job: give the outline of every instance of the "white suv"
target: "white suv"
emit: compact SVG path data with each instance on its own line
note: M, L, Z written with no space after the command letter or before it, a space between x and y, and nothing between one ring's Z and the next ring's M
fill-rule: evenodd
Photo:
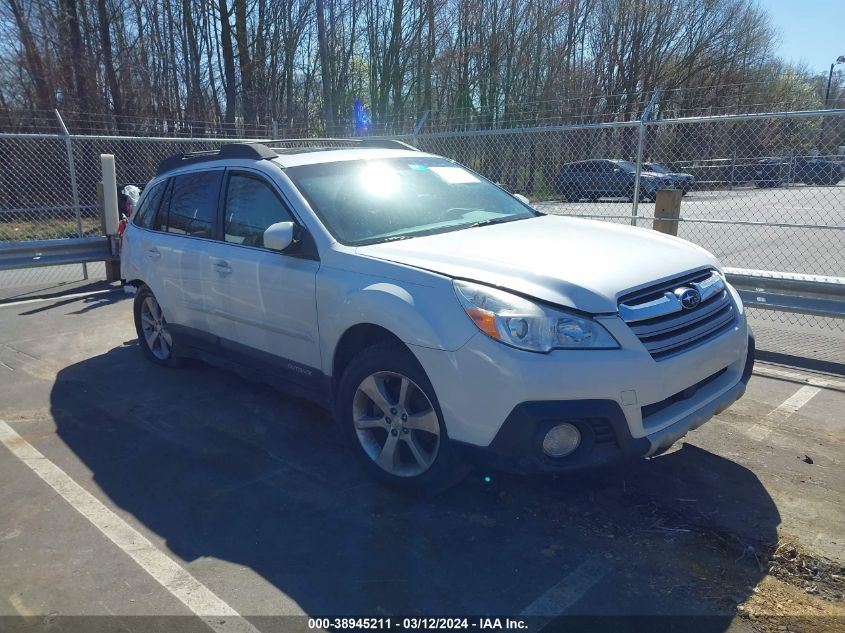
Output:
M229 144L218 151L175 156L163 162L146 188L122 241L122 276L135 297L134 314L141 347L152 362L172 366L185 357L199 358L329 405L354 449L375 473L393 483L428 492L450 484L473 461L509 470L554 472L602 464L624 457L656 455L743 395L752 368L754 345L739 298L712 255L691 243L646 229L543 214L456 162L389 141L362 142L354 148L269 148L263 145Z

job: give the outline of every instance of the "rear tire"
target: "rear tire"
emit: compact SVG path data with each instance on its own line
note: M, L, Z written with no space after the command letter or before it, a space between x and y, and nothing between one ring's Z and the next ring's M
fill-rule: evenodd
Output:
M139 344L146 358L157 365L171 367L176 367L182 363L176 352L176 342L155 296L147 286L141 286L136 293L133 309L135 325Z
M388 485L418 495L434 495L457 483L470 470L458 458L448 436L434 389L420 364L408 349L399 343L385 342L365 349L352 359L341 376L336 399L336 417L349 447L371 473Z

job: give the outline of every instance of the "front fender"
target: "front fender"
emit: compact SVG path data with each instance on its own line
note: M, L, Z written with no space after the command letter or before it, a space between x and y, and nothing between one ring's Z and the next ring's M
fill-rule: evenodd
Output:
M426 285L383 279L359 279L356 285L343 289L339 280L325 275L318 282L317 297L320 326L321 359L324 373L331 375L334 353L340 339L349 328L362 324L371 324L385 328L408 345L453 351L464 345L477 331L458 303L450 279L434 277L432 285Z

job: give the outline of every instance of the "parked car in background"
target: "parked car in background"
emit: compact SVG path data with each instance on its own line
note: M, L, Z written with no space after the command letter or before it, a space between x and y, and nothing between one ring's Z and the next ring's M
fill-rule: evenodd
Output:
M695 177L691 174L682 172L673 172L663 164L651 162L643 164L643 170L648 172L655 173L668 177L672 180L676 188L681 189L684 196L695 187L696 181Z
M840 182L845 176L845 165L828 157L808 156L797 156L792 158L784 157L769 157L750 162L741 163L731 167L731 181L735 184L751 182L756 186L762 188L781 186L786 183L802 183L815 186L832 186Z
M802 182L809 185L824 186L830 186L838 184L845 176L845 164L826 157L810 156L799 156L794 159L793 176L793 180Z
M334 411L340 433L363 464L384 481L419 492L434 492L454 482L470 461L520 472L560 472L660 453L742 396L753 367L754 345L741 302L714 256L694 244L648 229L541 213L477 174L448 159L418 151L397 142L367 140L351 150L228 144L215 151L175 156L164 161L143 194L124 235L121 276L135 296L134 315L140 349L151 362L170 367L184 358L199 358L320 402ZM625 192L627 169L606 173ZM141 389L135 398L169 397ZM647 176L648 191L665 182Z
M751 167L751 179L758 188L777 187L781 185L788 179L789 169L789 163L784 159L777 156L772 158L765 158L758 161Z
M622 160L599 159L573 162L562 166L556 182L556 191L562 195L566 201L577 201L583 199L594 201L604 197L620 197L633 200L635 187L636 167L633 162ZM676 188L675 182L668 176L649 171L641 171L639 201L655 201L657 190Z

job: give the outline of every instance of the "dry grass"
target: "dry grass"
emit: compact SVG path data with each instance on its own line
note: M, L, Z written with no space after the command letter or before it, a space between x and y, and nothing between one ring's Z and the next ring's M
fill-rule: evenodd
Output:
M75 218L56 218L45 220L20 220L0 221L0 242L9 242L50 239L60 239L72 237L78 237L77 224ZM99 219L82 217L83 235L100 235L101 231Z

